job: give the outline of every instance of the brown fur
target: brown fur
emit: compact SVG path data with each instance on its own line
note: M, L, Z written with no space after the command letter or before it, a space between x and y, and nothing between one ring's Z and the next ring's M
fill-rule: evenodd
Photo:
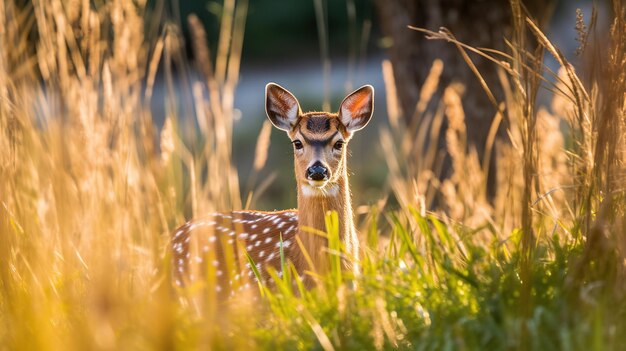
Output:
M299 224L298 235L310 255L317 270L324 271L327 267L326 239L305 229L310 228L325 231L325 216L330 210L338 213L340 228L340 238L345 244L349 254L358 259L358 240L354 227L351 201L346 162L347 149L344 145L341 151L334 150L333 146L339 140L347 143L351 136L340 122L337 114L310 112L300 116L296 125L289 134L292 140L301 140L304 145L302 152L294 149L294 167L298 189L298 196ZM303 186L308 186L308 181L305 176L307 168L312 164L314 160L318 160L328 167L330 174L329 183L337 185L336 193L323 196L308 196L303 193ZM313 119L324 119L330 121L330 128L326 130L314 129L308 129L309 126L323 125L327 122L309 123ZM312 141L329 140L325 145L312 146L307 140Z

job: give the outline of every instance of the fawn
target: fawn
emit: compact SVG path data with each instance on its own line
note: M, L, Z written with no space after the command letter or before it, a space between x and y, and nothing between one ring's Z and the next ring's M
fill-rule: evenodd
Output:
M326 267L326 255L327 238L313 233L310 228L325 231L325 216L328 211L337 211L339 220L339 236L353 262L358 262L359 242L354 225L347 169L347 144L355 132L366 126L372 116L374 91L372 86L366 85L349 94L343 101L337 113L317 112L303 113L295 96L277 84L269 83L266 87L266 113L273 125L279 129L286 131L293 144L295 173L297 182L297 209L273 212L255 211L237 211L216 213L187 222L175 232L172 242L175 284L182 286L211 274L218 295L227 295L250 286L249 281L257 277L243 252L244 248L253 261L260 276L267 281L269 277L268 268L272 267L282 277L280 248L286 261L291 261L300 275L308 268L323 272ZM344 268L358 269L357 264L347 267L351 264L344 260ZM313 282L305 276L300 276L308 287Z

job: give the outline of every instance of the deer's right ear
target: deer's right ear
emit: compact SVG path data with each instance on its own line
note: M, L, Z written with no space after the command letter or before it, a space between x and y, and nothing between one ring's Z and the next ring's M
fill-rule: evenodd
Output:
M274 126L280 129L288 132L292 130L296 123L300 112L300 106L295 96L285 89L274 83L270 83L266 85L266 114Z

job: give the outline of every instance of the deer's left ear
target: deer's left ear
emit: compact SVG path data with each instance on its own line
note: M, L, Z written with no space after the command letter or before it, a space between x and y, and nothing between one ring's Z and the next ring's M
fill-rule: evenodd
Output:
M365 85L348 95L341 104L339 111L339 116L341 121L349 132L354 132L361 129L367 125L373 113L374 89L371 85Z

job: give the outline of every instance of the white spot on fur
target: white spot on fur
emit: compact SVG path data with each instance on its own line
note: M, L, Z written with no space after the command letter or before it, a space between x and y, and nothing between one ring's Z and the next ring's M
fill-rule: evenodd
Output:
M287 248L291 245L291 241L287 240L286 240L282 242L282 246L283 248ZM281 242L278 242L276 245L277 248L280 248L281 244Z

